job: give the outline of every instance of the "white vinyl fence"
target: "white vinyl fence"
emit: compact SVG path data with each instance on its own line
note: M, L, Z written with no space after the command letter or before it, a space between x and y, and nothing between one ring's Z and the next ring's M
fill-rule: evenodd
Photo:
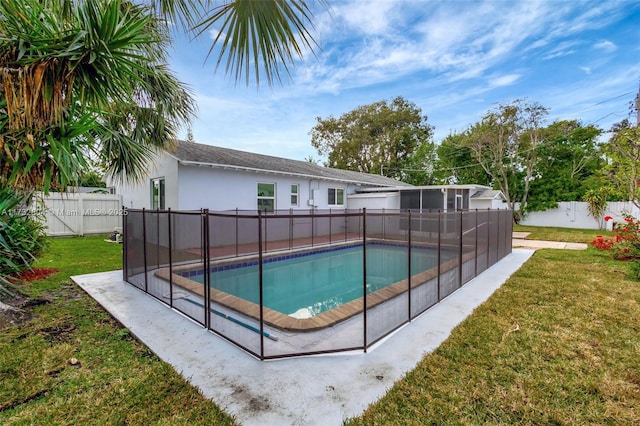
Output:
M586 202L560 202L557 208L551 209L541 212L529 212L520 223L521 225L556 227L588 229L606 229L611 230L614 223L623 221L623 214L627 213L637 218L640 217L640 212L636 206L631 202L609 202L607 209L603 216L612 216L614 220L605 223L602 217L598 220L589 215Z
M120 195L83 193L52 193L38 197L37 208L43 215L45 221L47 236L82 236L88 234L112 233L116 227L122 227L122 200Z

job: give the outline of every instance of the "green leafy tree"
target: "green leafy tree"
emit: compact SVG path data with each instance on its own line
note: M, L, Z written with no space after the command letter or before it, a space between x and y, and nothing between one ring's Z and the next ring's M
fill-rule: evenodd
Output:
M548 113L546 108L535 102L529 102L522 100L516 100L509 103L502 104L487 113L480 122L470 127L464 140L465 145L473 154L474 159L491 178L493 185L502 191L510 208L514 208L516 202L520 202L521 210L526 210L530 183L534 174L537 158L538 147L543 140L542 126Z
M468 131L452 134L448 135L437 147L437 157L434 174L438 182L444 184L477 184L491 186L491 177L476 160L472 151L466 144L465 140L468 136Z
M613 186L625 199L630 201L640 208L640 191L639 187L640 179L640 127L637 126L633 127L626 119L612 127L613 135L603 148L608 160L607 170L610 181Z
M427 169L427 154L433 150L432 135L433 129L427 122L427 118L416 105L398 96L390 102L382 101L359 107L337 118L331 116L327 119L317 118L317 123L311 130L311 143L320 155L327 155L326 166L368 173L379 173L392 178L401 179L406 176L402 169L410 169L412 165ZM420 151L423 155L420 159L415 154Z
M531 183L527 211L541 211L556 207L559 201L582 201L585 194L588 190L593 189L597 186L597 178L601 172L603 164L601 153L598 148L598 138L601 133L600 129L592 125L584 126L576 120L562 120L553 123L543 129L543 143L539 144L535 169Z

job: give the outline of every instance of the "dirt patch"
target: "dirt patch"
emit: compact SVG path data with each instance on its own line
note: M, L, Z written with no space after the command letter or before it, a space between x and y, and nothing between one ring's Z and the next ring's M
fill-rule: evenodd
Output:
M32 317L31 310L35 307L49 303L50 300L43 298L30 298L20 293L19 288L11 288L9 289L14 295L2 298L0 308L0 330L29 321ZM8 279L17 286L22 283L44 279L58 272L58 269L50 268L35 268L22 272Z
M76 328L75 324L63 323L54 325L49 327L42 328L40 332L47 341L51 343L59 343L69 341L73 332Z
M18 274L13 276L10 280L16 282L30 282L47 278L56 273L60 270L53 268L34 268L30 270L25 270Z

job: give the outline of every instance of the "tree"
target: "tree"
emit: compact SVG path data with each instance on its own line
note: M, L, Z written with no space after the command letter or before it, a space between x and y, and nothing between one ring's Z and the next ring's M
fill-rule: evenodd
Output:
M200 21L199 10L209 10L210 2L198 0L153 0L136 3L126 0L3 0L0 4L0 190L7 190L24 201L28 189L48 190L52 187L63 187L76 181L92 156L100 160L104 169L113 177L128 181L138 181L146 175L148 161L158 149L169 147L179 125L188 121L196 109L188 91L170 72L166 63L166 49L170 41L170 28L176 20L188 28L197 23L200 34L218 23L222 23L212 48L222 43L217 65L227 55L227 72L234 72L237 81L246 73L248 83L251 63L259 84L261 63L269 83L281 80L281 64L288 73L288 64L301 55L304 48L313 49L316 45L305 25L310 22L312 13L304 0L251 2L236 0L214 8Z
M158 148L169 148L178 127L192 117L195 107L189 93L167 68L166 49L170 42L171 22L177 21L189 28L195 24L200 34L216 25L221 25L212 47L221 46L217 66L227 56L227 72L234 72L237 81L245 74L248 82L251 68L258 83L261 63L268 83L281 80L281 64L288 73L288 65L307 48L313 51L316 45L305 25L309 25L312 14L306 2L269 0L259 2L233 1L211 8L211 2L196 0L154 0L137 4L127 0L6 0L0 4L0 184L20 189L62 187L71 182L86 165L87 156L92 153L100 159L109 176L135 182L146 175L148 160ZM198 14L203 8L209 13L203 17Z
M403 170L417 164L424 168L424 157L420 160L414 156L420 149L424 154L432 150L432 127L427 122L427 118L416 105L398 96L390 102L382 101L356 108L336 119L332 116L326 119L316 117L317 123L311 130L311 143L320 155L327 155L326 166L368 173L379 173L389 177L399 179L403 177Z
M601 133L600 129L592 125L584 126L576 120L563 120L552 123L542 130L543 142L539 144L537 152L537 159L529 193L528 211L540 211L556 207L559 201L581 201L588 190L593 189L597 186L597 179L602 168L603 162L598 146L597 139Z
M472 151L466 144L465 139L469 136L467 131L460 133L449 134L437 147L437 155L435 175L439 182L445 184L477 184L491 186L491 176L486 173L482 167L476 160Z
M603 149L609 161L607 168L609 178L614 188L620 192L624 197L635 205L640 208L640 191L638 187L640 182L640 127L636 126L632 127L628 120L626 119L619 123L615 124L612 129L613 135Z
M62 188L76 180L81 170L86 167L91 153L100 159L108 173L129 180L141 179L146 170L146 161L158 147L166 147L175 136L176 128L191 117L194 111L194 104L187 90L168 70L166 50L169 40L165 23L151 14L148 7L121 0L111 0L102 2L63 0L7 0L0 3L0 72L1 80L0 107L0 184L21 190L33 188L47 190L52 186Z
M536 163L538 146L542 140L541 126L548 112L546 108L535 102L530 103L522 100L516 100L509 103L502 104L485 115L480 122L470 127L464 140L465 146L469 148L473 154L474 159L491 178L494 185L503 192L510 208L514 209L515 203L519 200L521 210L526 210L530 182L532 178Z

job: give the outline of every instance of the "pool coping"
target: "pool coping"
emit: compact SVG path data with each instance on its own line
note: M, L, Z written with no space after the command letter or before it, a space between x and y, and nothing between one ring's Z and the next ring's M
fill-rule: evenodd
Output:
M363 312L364 308L363 296L309 318L296 318L266 307L262 308L262 318L265 324L283 331L309 332L333 326ZM261 319L260 305L222 291L211 288L210 293L211 301L219 304L258 321ZM188 264L161 268L155 271L155 275L163 280L170 281L170 270L173 284L192 293L204 298L204 288L203 284L187 278L177 273L194 269L194 264ZM366 296L366 305L368 309L406 293L408 289L408 278L384 287ZM411 276L411 286L412 290L427 284L438 277L438 269L441 274L449 271L459 264L457 257L438 266ZM210 262L210 265L218 266L228 264L235 264L244 260L257 259L257 256L253 255ZM463 254L460 267L477 255L472 251ZM263 261L270 258L282 256L285 251L280 251L263 257ZM354 245L352 241L338 244L328 245L322 247L336 247ZM437 245L416 243L411 245L421 246L425 248L437 248ZM389 240L367 240L374 243L389 244ZM317 251L320 247L306 248L295 252L310 251ZM295 250L286 250L288 254Z

